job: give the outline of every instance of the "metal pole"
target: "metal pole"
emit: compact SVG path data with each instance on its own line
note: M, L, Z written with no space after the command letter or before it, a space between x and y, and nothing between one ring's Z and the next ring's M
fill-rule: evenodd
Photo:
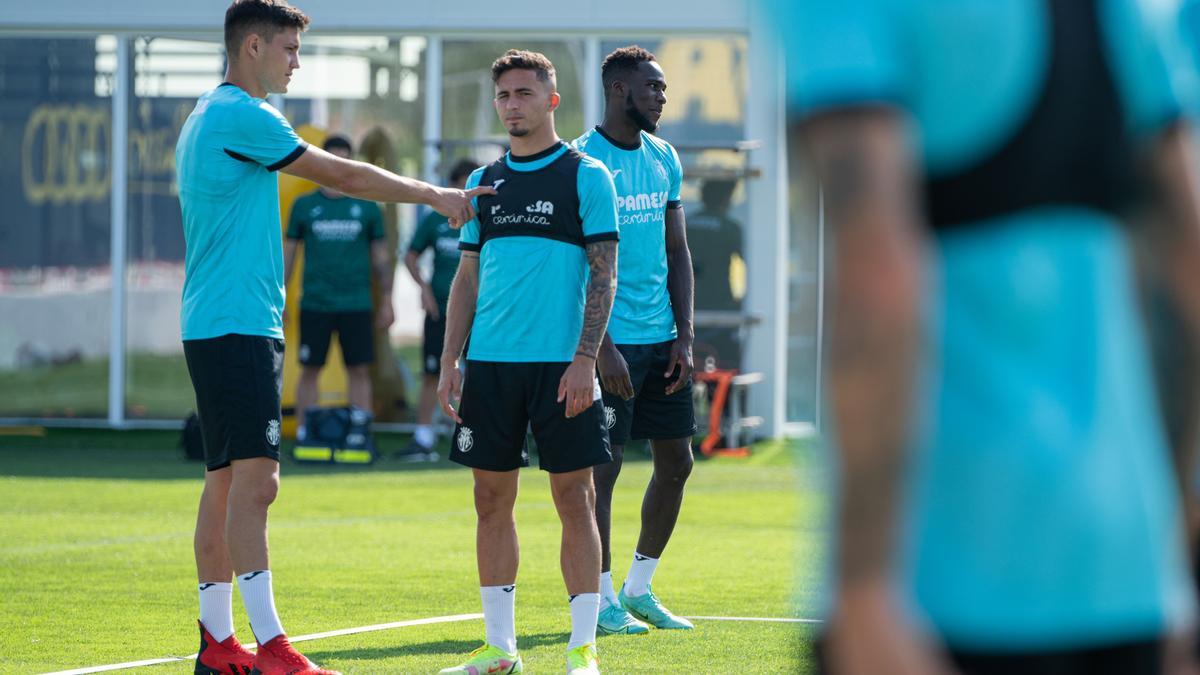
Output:
M600 37L588 37L585 41L582 102L583 106L584 132L599 124L602 120L603 101L601 96L603 89L600 71L601 61Z
M823 363L825 296L825 218L823 186L818 186L818 210L817 253L817 306L816 329L816 362L814 426L818 434L822 432L823 400Z
M111 151L110 239L111 299L108 405L108 424L112 427L121 427L124 422L124 412L126 384L125 352L126 342L126 293L127 213L128 191L127 171L129 102L132 88L132 69L129 35L118 35L117 40L117 65L112 97Z
M441 36L428 36L425 55L425 99L423 165L423 176L427 182L435 184L440 183L439 174L441 151L439 144L442 134L442 106L443 42Z

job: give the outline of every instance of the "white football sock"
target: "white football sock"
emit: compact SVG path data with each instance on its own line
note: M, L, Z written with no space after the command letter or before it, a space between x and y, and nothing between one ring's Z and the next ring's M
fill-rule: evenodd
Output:
M572 622L572 628L570 640L567 647L568 651L580 646L595 642L600 599L600 593L584 593L572 597L569 602Z
M237 578L244 605L247 612L252 630L259 644L264 644L284 632L277 614L273 594L271 572L267 569L239 575Z
M232 613L232 583L226 582L205 582L199 584L199 595L200 621L208 632L217 642L221 642L234 633Z
M430 448L434 445L436 438L431 425L418 425L414 432L414 440L418 443L426 448Z
M632 597L640 596L646 594L660 559L650 558L635 552L634 558L627 575L624 587L625 595Z
M485 623L485 640L487 644L497 647L511 654L517 652L515 629L515 584L511 585L480 587Z
M607 572L602 572L600 578L600 594L604 602L612 606L621 606L618 597L614 588L611 571Z

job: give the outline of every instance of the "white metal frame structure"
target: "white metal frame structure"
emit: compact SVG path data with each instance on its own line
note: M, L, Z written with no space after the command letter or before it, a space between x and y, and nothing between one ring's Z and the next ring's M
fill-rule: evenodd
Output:
M640 0L510 0L501 4L482 0L460 0L454 3L398 3L387 0L295 0L312 17L312 35L387 34L423 35L428 38L425 63L427 82L441 79L443 39L512 39L516 45L521 38L578 38L585 43L585 123L598 123L601 110L599 75L602 39L629 39L683 35L694 37L742 35L747 39L750 92L747 101L745 135L760 142L749 153L749 164L762 171L760 178L749 183L750 224L745 241L748 272L744 312L760 319L744 348L744 368L765 374L763 382L751 389L748 413L763 417L765 434L773 437L810 431L809 424L789 424L785 417L787 360L788 230L786 145L784 141L784 88L780 60L767 32L765 17L756 16L757 3L734 0L659 0L651 4ZM132 85L130 44L133 36L154 33L213 39L219 35L226 0L197 0L189 3L154 0L57 0L52 3L0 0L0 36L115 34L118 40L118 66L114 90L125 91ZM126 427L136 424L125 418L125 228L111 228L113 287L108 415L105 426ZM113 95L112 223L127 222L126 155L128 97ZM439 150L433 141L441 137L441 87L432 87L425 97L424 162L426 179L438 164Z

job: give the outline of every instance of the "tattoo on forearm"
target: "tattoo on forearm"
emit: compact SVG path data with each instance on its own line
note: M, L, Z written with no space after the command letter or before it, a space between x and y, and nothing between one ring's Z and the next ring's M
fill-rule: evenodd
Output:
M616 286L617 241L602 241L586 245L587 256L590 270L590 276L587 288L583 327L578 345L577 352L595 358L606 330L610 314Z
M1197 428L1196 410L1200 408L1200 388L1196 384L1200 370L1200 355L1194 345L1181 308L1165 287L1157 285L1148 292L1149 333L1152 341L1156 376L1165 428L1177 470L1185 482L1193 475L1190 469Z
M808 158L820 177L824 193L824 202L827 218L839 228L852 225L871 208L885 203L897 211L889 217L909 219L916 217L914 174L904 144L879 141L879 112L875 111L844 115L839 121L828 120L821 123L819 131L811 135L813 141L804 151L812 154ZM871 126L864 132L867 121Z

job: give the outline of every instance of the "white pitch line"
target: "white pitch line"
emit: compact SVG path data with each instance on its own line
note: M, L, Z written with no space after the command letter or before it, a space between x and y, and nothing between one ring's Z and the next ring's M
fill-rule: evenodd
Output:
M690 616L684 618L700 620L731 621L760 622L794 623L807 624L820 624L824 621L817 619L793 618L750 617L732 617L710 616Z
M407 627L482 619L483 615L479 613L473 613L402 621L336 630L293 637L288 639L292 643ZM177 656L51 672L43 675L82 675L190 660L196 658L197 653L186 656ZM685 618L700 620L763 622L813 624L821 624L822 620L796 618L748 617L693 616Z
M330 631L288 638L290 642L294 643L312 640L414 626L482 619L482 614L474 613L410 620ZM82 675L152 665L191 660L197 657L196 653L187 656L153 659L53 672L44 675Z

